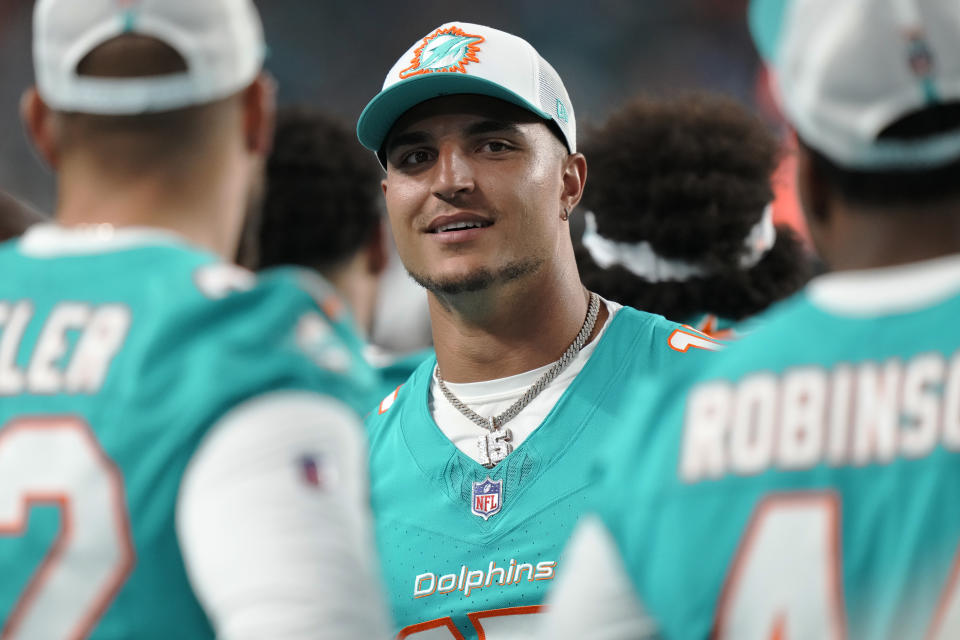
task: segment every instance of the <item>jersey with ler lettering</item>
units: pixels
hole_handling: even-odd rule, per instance
[[[260,279],[170,236],[147,242],[130,241],[138,232],[130,231],[109,250],[93,250],[73,233],[50,227],[0,246],[0,376],[0,611],[4,638],[213,638],[214,631],[189,582],[175,527],[175,510],[185,470],[213,424],[243,401],[279,390],[327,393],[359,413],[369,401],[364,376],[355,375],[353,358],[310,297],[289,274],[276,273]],[[316,467],[302,461],[306,484]]]
[[[716,341],[656,316],[624,307],[612,317],[588,360],[539,427],[491,470],[461,452],[438,428],[427,405],[436,358],[424,362],[398,390],[386,398],[367,421],[371,458],[371,497],[382,570],[400,639],[529,639],[539,621],[544,594],[557,572],[561,549],[584,506],[591,479],[589,462],[611,434],[631,424],[626,408],[635,397],[644,397],[663,375],[700,350],[718,348]]]
[[[554,623],[544,637],[572,638],[587,627],[595,638],[640,637],[640,632],[621,636],[610,628],[627,618],[646,618],[667,638],[818,639],[960,638],[960,337],[954,329],[960,313],[960,257],[954,256],[908,266],[822,276],[801,293],[768,313],[757,330],[713,359],[689,394],[667,393],[648,409],[661,419],[656,429],[637,429],[611,447],[602,469],[607,473],[595,498],[599,520],[583,525],[571,545],[571,572],[557,588]],[[619,599],[613,588],[623,567],[632,586],[630,606],[595,616],[590,607]],[[607,565],[597,549],[608,543],[621,567]]]

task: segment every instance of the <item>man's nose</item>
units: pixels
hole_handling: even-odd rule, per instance
[[[439,147],[433,187],[433,192],[436,197],[445,201],[450,201],[455,199],[459,196],[468,194],[473,191],[475,183],[471,164],[466,157],[464,152],[458,145],[450,144],[444,144]]]

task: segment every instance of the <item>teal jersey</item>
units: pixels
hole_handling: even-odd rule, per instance
[[[871,288],[870,275],[832,275],[765,314],[756,331],[688,375],[696,382],[687,394],[666,390],[645,409],[650,421],[619,432],[600,467],[604,477],[595,498],[601,520],[612,535],[640,602],[666,638],[788,638],[792,640],[831,638],[943,638],[960,636],[960,555],[960,338],[951,330],[960,314],[960,268],[955,257],[951,273],[913,279],[886,275]],[[896,299],[922,296],[931,300],[896,304]],[[829,304],[824,303],[825,285],[833,288]]]
[[[530,637],[541,609],[544,594],[556,574],[562,547],[585,504],[591,480],[591,457],[612,434],[630,424],[626,410],[633,400],[648,393],[658,377],[667,373],[699,347],[714,348],[717,344],[659,317],[624,307],[612,318],[591,356],[541,425],[498,465],[489,470],[461,452],[439,429],[432,417],[427,403],[435,357],[423,363],[405,384],[387,398],[367,421],[371,455],[371,490],[377,542],[393,614],[404,639],[486,639]]]
[[[338,340],[350,351],[352,357],[351,376],[363,380],[363,386],[372,391],[364,403],[363,416],[378,405],[380,400],[408,379],[417,366],[433,355],[433,349],[424,349],[397,357],[377,355],[373,358],[368,357],[370,348],[347,305],[335,288],[317,272],[296,267],[274,267],[260,273],[286,273],[297,279],[305,290],[309,291],[321,308]]]
[[[363,416],[369,413],[389,391],[394,390],[399,382],[394,382],[395,374],[388,377],[384,369],[370,364],[365,356],[367,344],[346,304],[334,286],[315,271],[297,267],[273,267],[260,272],[261,277],[277,275],[294,280],[301,288],[309,293],[321,310],[327,325],[331,330],[328,339],[343,350],[343,362],[334,366],[354,382],[353,388],[362,392],[359,396],[351,397],[352,406]],[[315,346],[323,349],[324,342],[320,340]],[[407,366],[408,377],[414,367]]]
[[[173,240],[106,251],[27,255],[16,240],[0,246],[0,371],[0,611],[4,638],[213,638],[214,632],[189,585],[175,530],[174,514],[181,476],[208,429],[231,408],[248,399],[274,390],[309,390],[333,395],[361,412],[370,396],[352,353],[341,342],[312,299],[288,273],[268,274],[262,279]]]

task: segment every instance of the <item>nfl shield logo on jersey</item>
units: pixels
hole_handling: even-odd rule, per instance
[[[488,476],[483,482],[474,482],[472,486],[472,513],[486,520],[500,511],[502,504],[502,489],[503,479],[493,481]]]

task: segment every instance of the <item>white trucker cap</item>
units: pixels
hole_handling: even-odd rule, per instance
[[[762,56],[772,65],[780,106],[802,140],[839,165],[854,170],[918,170],[940,166],[960,158],[960,131],[907,141],[877,139],[883,129],[907,115],[938,104],[960,101],[960,0],[752,0],[749,16],[751,31]]]
[[[38,92],[45,102],[55,110],[107,115],[123,115],[172,110],[210,102],[226,97],[247,87],[261,70],[266,52],[261,21],[251,0],[37,0],[34,11],[34,62]],[[77,68],[82,59],[99,45],[122,34],[137,34],[157,38],[177,51],[186,62],[187,72],[166,75],[134,78],[107,78],[78,75]]]
[[[412,45],[394,65],[387,75],[381,91],[367,105],[358,119],[357,132],[360,142],[369,149],[379,152],[392,126],[410,108],[422,102],[445,95],[476,94],[497,98],[519,106],[557,124],[570,153],[576,152],[576,127],[574,111],[566,90],[558,74],[528,42],[514,35],[485,26],[460,22],[452,22],[440,26]]]

